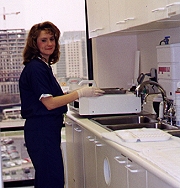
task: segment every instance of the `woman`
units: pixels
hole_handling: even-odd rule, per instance
[[[60,147],[61,137],[60,133],[63,123],[63,114],[67,112],[67,104],[81,97],[89,97],[102,95],[103,91],[92,87],[85,87],[65,95],[63,93],[52,72],[51,65],[55,63],[59,60],[60,53],[59,49],[60,49],[59,43],[60,31],[52,22],[44,22],[43,23],[35,24],[30,30],[27,38],[27,42],[23,54],[23,63],[25,66],[21,74],[19,82],[21,102],[21,111],[22,117],[26,119],[24,128],[25,140],[28,152],[35,169],[35,188],[64,188],[64,172],[62,156]]]

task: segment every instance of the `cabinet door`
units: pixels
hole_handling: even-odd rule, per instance
[[[84,186],[84,165],[83,148],[83,129],[79,126],[77,124],[73,124],[74,134],[74,145],[73,143],[74,149],[73,147],[74,153],[73,151],[74,155],[74,174],[75,188],[83,188]]]
[[[72,120],[71,120],[68,118],[66,118],[65,123],[66,139],[66,148],[67,164],[67,169],[68,177],[66,181],[68,185],[68,187],[74,188],[75,187],[74,180],[74,165],[73,148],[73,124]]]
[[[123,155],[119,152],[115,151],[113,153],[115,152],[115,156],[113,156],[113,161],[112,165],[113,171],[112,182],[114,182],[114,186],[112,187],[117,188],[115,187],[123,188],[127,188],[128,184],[127,171],[126,167],[127,163],[127,159],[126,156]]]
[[[151,173],[149,172],[147,172],[147,187],[150,188],[158,188],[156,187],[163,188],[171,188],[173,187],[164,182],[160,179]]]
[[[101,140],[100,140],[96,142],[96,149],[97,173],[97,180],[98,188],[116,188],[118,187],[123,188],[127,188],[127,171],[125,167],[126,163],[126,157],[123,156],[110,146]]]
[[[97,187],[96,174],[96,164],[95,149],[95,145],[94,140],[95,142],[95,136],[93,134],[86,130],[84,130],[84,161],[85,179],[85,188],[95,188]]]
[[[126,28],[130,28],[136,26],[147,23],[148,19],[147,10],[147,1],[143,0],[138,0],[134,1],[130,0],[126,0],[125,6],[126,14],[126,19],[125,17],[126,24]]]
[[[180,1],[172,0],[168,0],[168,4],[166,6],[168,11],[168,15],[169,17],[180,14]]]
[[[150,22],[163,19],[166,18],[167,18],[167,10],[166,6],[167,4],[167,0],[147,0],[148,4],[148,22]]]
[[[112,169],[111,165],[111,161],[110,152],[108,150],[109,148],[107,144],[102,141],[97,141],[96,144],[96,153],[97,171],[97,180],[98,188],[108,188],[113,186],[110,186],[111,182],[111,169]]]
[[[146,170],[139,165],[135,163],[130,160],[128,160],[128,165],[126,166],[128,175],[128,182],[129,186],[127,187],[132,188],[136,188],[134,187],[141,188],[146,188]]]
[[[110,32],[109,19],[109,9],[108,0],[87,0],[87,6],[88,20],[89,32],[89,36],[90,38],[105,34],[109,33]]]
[[[114,32],[122,30],[126,28],[126,21],[125,23],[126,13],[125,4],[126,0],[110,0],[109,3],[109,10],[110,14],[109,12],[110,20],[110,28],[111,32]]]

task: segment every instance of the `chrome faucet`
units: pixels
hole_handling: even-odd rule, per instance
[[[145,81],[138,85],[135,91],[137,97],[140,97],[145,86],[148,85],[153,85],[157,87],[160,91],[163,99],[164,104],[164,108],[163,109],[164,115],[166,115],[168,111],[168,104],[170,104],[170,101],[167,97],[166,92],[160,84],[154,81],[153,81],[147,80],[149,81]]]
[[[139,97],[140,97],[142,91],[146,85],[153,85],[157,87],[160,91],[162,95],[163,101],[166,100],[167,100],[166,92],[160,84],[154,81],[148,81],[150,80],[146,81],[145,81],[138,85],[135,91],[136,91],[136,96]]]

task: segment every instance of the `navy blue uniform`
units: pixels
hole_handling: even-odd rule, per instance
[[[47,110],[40,100],[39,100],[42,94],[49,94],[53,96],[53,97],[63,95],[62,89],[61,88],[53,75],[51,67],[47,65],[39,59],[34,59],[29,63],[27,63],[22,72],[20,78],[19,83],[21,102],[21,113],[22,117],[26,119],[24,128],[24,132],[25,140],[28,152],[34,166],[35,170],[35,188],[64,188],[64,171],[63,164],[62,155],[60,147],[61,140],[61,136],[60,132],[63,124],[63,114],[67,112],[67,105],[51,110]]]

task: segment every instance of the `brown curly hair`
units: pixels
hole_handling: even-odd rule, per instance
[[[59,45],[60,30],[52,23],[48,21],[45,22],[41,22],[43,23],[36,24],[33,26],[32,27],[29,32],[28,35],[25,47],[23,53],[23,64],[26,65],[30,60],[34,58],[41,57],[39,49],[37,46],[37,39],[40,34],[41,31],[46,31],[46,32],[54,35],[55,41],[56,44],[55,49],[52,55],[50,56],[48,64],[52,64],[56,63],[59,60],[60,56],[60,43]]]

